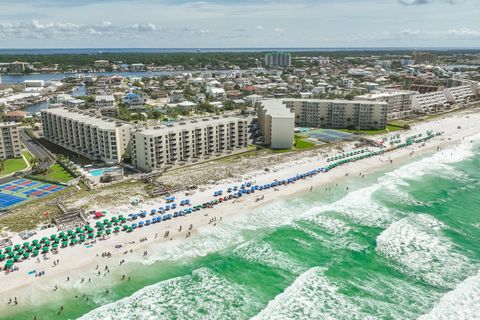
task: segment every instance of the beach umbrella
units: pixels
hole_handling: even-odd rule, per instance
[[[23,245],[25,248],[29,246],[31,244],[28,242],[24,242]]]
[[[17,252],[20,254],[23,254],[24,252],[24,250],[20,248]]]
[[[23,258],[25,259],[29,258],[30,254],[28,252],[24,252],[26,253],[23,253]]]
[[[120,231],[120,227],[116,226],[115,228],[114,226],[114,230],[115,232],[119,232]]]
[[[86,240],[86,236],[85,235],[81,235],[80,237],[80,241],[82,241],[82,242]]]
[[[46,253],[47,251],[48,253],[49,249],[48,247],[43,247],[42,250],[42,252]]]
[[[76,233],[78,233],[82,232],[82,228],[78,227],[75,229]]]
[[[128,230],[129,226],[127,225],[123,225],[123,228],[124,230]]]
[[[65,231],[64,233],[63,231],[59,233],[59,237],[64,237],[65,235]]]
[[[34,250],[32,253],[33,256],[37,256],[39,253],[39,251],[38,250]]]
[[[21,248],[21,245],[17,244],[14,246],[14,250],[17,251]]]
[[[52,241],[56,239],[57,237],[57,235],[56,234],[52,234],[50,237],[50,238]]]
[[[77,244],[78,242],[78,240],[76,239],[72,239],[70,242],[70,244]]]
[[[56,243],[55,242],[52,246],[52,248],[57,249],[58,248],[58,244]]]
[[[30,253],[31,252],[34,250],[34,246],[31,245],[27,247],[27,249]]]
[[[109,220],[108,219],[104,219],[103,222],[105,224],[109,223]]]
[[[68,241],[62,241],[62,245],[63,247],[67,247],[68,245]]]
[[[111,229],[107,229],[106,232],[106,234],[111,234],[112,230],[111,232]]]
[[[49,246],[50,244],[50,240],[46,240],[44,243],[45,246]]]
[[[13,258],[15,256],[15,252],[11,251],[9,253],[8,251],[8,256],[9,258]]]
[[[46,237],[42,237],[41,241],[39,242],[45,243],[43,242],[48,241],[48,238]]]
[[[0,261],[2,261],[6,259],[6,255],[4,254],[0,254]]]
[[[20,255],[15,255],[13,259],[14,259],[15,263],[16,262],[20,261],[21,257]]]
[[[94,233],[89,233],[88,236],[89,240],[90,239],[94,237]]]
[[[102,236],[103,232],[102,231],[98,231],[97,234],[98,237]]]

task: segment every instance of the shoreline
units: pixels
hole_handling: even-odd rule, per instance
[[[90,278],[97,283],[91,290],[101,287],[106,288],[102,285],[116,283],[110,276],[100,277],[106,281],[97,281],[95,266],[99,265],[101,270],[106,262],[114,275],[120,272],[119,261],[125,259],[127,265],[132,262],[140,262],[143,258],[143,251],[167,249],[169,244],[176,244],[197,239],[202,230],[214,228],[214,224],[208,223],[212,217],[218,217],[216,223],[220,223],[275,202],[292,198],[299,194],[308,193],[311,185],[316,192],[319,188],[342,182],[350,177],[372,174],[411,160],[416,160],[439,149],[443,150],[472,137],[480,132],[475,124],[480,118],[480,113],[469,114],[465,113],[415,125],[405,136],[411,135],[415,132],[423,132],[434,123],[448,131],[444,136],[439,136],[427,142],[424,147],[414,145],[341,166],[325,174],[323,173],[296,182],[288,187],[280,186],[278,192],[271,189],[259,193],[265,196],[265,200],[255,202],[256,194],[243,197],[235,202],[230,201],[210,209],[206,209],[188,216],[174,219],[130,233],[122,233],[105,240],[97,240],[92,248],[87,248],[83,245],[60,250],[58,254],[49,254],[50,259],[36,263],[34,258],[20,264],[20,270],[6,276],[2,275],[2,286],[0,290],[0,303],[7,305],[9,298],[18,297],[19,307],[1,309],[7,315],[28,306],[45,303],[66,291],[79,288],[79,281],[82,277],[86,279]],[[314,163],[308,161],[303,165],[293,166],[256,176],[257,183],[290,177],[294,173],[304,172],[318,167],[322,160]],[[213,190],[224,189],[224,185],[215,185],[203,192],[198,192],[190,197],[194,204],[205,198],[210,198]],[[38,278],[26,275],[26,270],[34,270],[38,271],[45,270],[47,275]],[[189,223],[194,225],[191,237],[185,238]],[[101,258],[102,252],[112,252],[112,258]],[[60,265],[51,268],[52,260],[60,259]],[[113,209],[128,214],[128,210],[121,206]],[[469,124],[466,129],[459,130],[451,123],[464,126]],[[144,208],[156,203],[156,199],[143,204]],[[163,233],[168,230],[173,234],[168,238],[163,238]],[[148,237],[149,241],[139,242],[138,238]],[[57,292],[52,291],[55,285],[60,286]],[[115,245],[122,245],[122,249],[114,249]],[[176,231],[183,224],[182,232]],[[471,117],[470,121],[465,121],[464,117]],[[450,126],[446,128],[446,124],[441,122],[449,122]],[[410,156],[410,151],[414,151],[414,155]],[[81,253],[83,259],[78,258]],[[154,239],[157,232],[158,238]],[[70,281],[65,280],[70,276]]]

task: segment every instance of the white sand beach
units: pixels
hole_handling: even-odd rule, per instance
[[[458,113],[427,121],[412,126],[411,130],[398,132],[402,138],[431,130],[444,133],[422,144],[417,144],[373,157],[346,164],[324,173],[284,186],[279,186],[277,191],[270,189],[262,191],[220,204],[210,209],[204,209],[188,215],[137,229],[130,233],[120,232],[95,241],[88,246],[80,244],[73,247],[63,248],[56,254],[48,253],[45,258],[39,254],[39,260],[32,258],[16,264],[18,271],[0,274],[0,305],[7,305],[10,298],[17,297],[19,305],[29,305],[45,302],[54,294],[62,294],[62,290],[75,287],[88,286],[89,281],[99,283],[100,279],[106,279],[114,274],[118,277],[129,263],[147,259],[152,252],[161,250],[176,242],[195,242],[199,231],[207,228],[212,229],[235,216],[247,213],[260,206],[301,193],[322,189],[335,184],[349,176],[367,175],[380,170],[387,170],[401,162],[435,152],[444,150],[465,140],[477,140],[480,136],[480,113],[470,111]],[[289,178],[325,166],[327,162],[325,157],[318,156],[284,164],[266,171],[245,173],[244,181],[251,181],[259,185]],[[126,215],[143,210],[149,211],[165,205],[165,199],[148,199],[136,206],[130,205],[127,199],[119,199],[118,206],[107,208],[97,208],[93,205],[91,210],[107,211],[106,218],[121,214]],[[177,200],[190,199],[191,204],[197,205],[214,199],[212,192],[241,184],[237,181],[223,181],[216,185],[204,186],[205,191],[196,190],[192,195],[176,194]],[[34,238],[39,239],[57,232],[56,228],[39,231]],[[35,278],[35,272],[45,271],[45,275]],[[17,235],[12,240],[16,243],[24,243]],[[101,257],[104,252],[112,253],[110,258]],[[373,140],[381,140],[383,136],[373,136]],[[354,145],[350,143],[350,149],[344,147],[345,151],[351,151]],[[265,197],[258,202],[257,197]],[[141,237],[149,240],[141,242]],[[96,221],[92,219],[91,224],[94,225]],[[168,237],[163,236],[168,231]],[[54,266],[56,259],[58,264]]]

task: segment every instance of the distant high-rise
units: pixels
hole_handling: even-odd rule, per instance
[[[412,55],[415,62],[415,64],[432,64],[436,59],[436,55],[428,52],[422,52],[414,51]]]
[[[275,52],[271,53],[267,53],[265,56],[265,65],[268,67],[289,67],[291,64],[291,55],[290,53],[278,52]]]

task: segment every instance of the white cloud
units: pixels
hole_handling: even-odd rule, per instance
[[[156,25],[152,23],[138,24],[134,24],[130,26],[118,26],[109,21],[105,21],[92,25],[57,22],[40,22],[36,19],[28,22],[0,23],[0,39],[13,39],[11,38],[21,39],[78,39],[96,36],[106,36],[116,38],[123,38],[129,36],[139,36],[142,34],[157,31],[158,29]]]
[[[273,31],[280,33],[282,33],[286,31],[282,28],[277,27],[273,29],[275,30]]]
[[[459,29],[452,29],[448,30],[448,35],[455,38],[480,38],[480,30],[474,30],[467,28],[461,28]]]
[[[264,30],[264,27],[262,26],[258,26],[257,25],[256,30]]]

